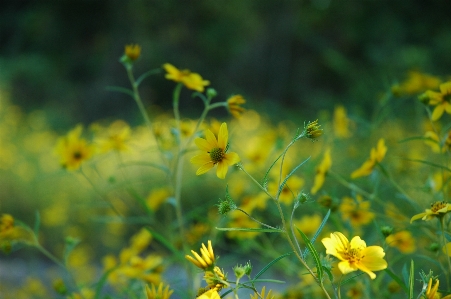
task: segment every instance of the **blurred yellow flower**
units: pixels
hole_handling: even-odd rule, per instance
[[[351,173],[351,178],[356,178],[370,175],[372,172],[377,163],[380,163],[384,158],[387,151],[387,147],[385,145],[385,141],[381,138],[378,142],[377,147],[371,149],[370,158],[366,161],[364,163],[360,168]]]
[[[22,241],[24,242],[31,241],[32,234],[29,232],[24,228],[20,226],[15,226],[15,222],[14,217],[9,214],[2,214],[0,218],[0,246],[2,246],[3,242],[14,241]]]
[[[166,285],[164,288],[164,285],[161,281],[157,289],[156,289],[154,284],[151,285],[152,289],[151,287],[150,289],[148,285],[146,285],[146,291],[147,299],[169,299],[171,295],[173,292],[173,290],[169,290],[169,285]]]
[[[196,299],[219,299],[221,298],[219,294],[216,289],[211,289],[197,297]]]
[[[69,132],[66,136],[60,137],[57,143],[55,150],[56,154],[60,156],[60,164],[68,170],[76,170],[80,167],[81,163],[91,158],[94,152],[94,148],[91,144],[90,146],[85,139],[81,138],[82,131],[83,129],[81,125],[77,125],[74,129]]]
[[[218,140],[211,131],[207,129],[205,134],[207,139],[201,138],[196,138],[195,141],[196,145],[202,150],[207,152],[192,157],[190,161],[194,164],[201,165],[201,167],[197,170],[196,175],[200,175],[205,173],[217,165],[217,173],[218,178],[224,179],[228,171],[228,167],[239,162],[240,160],[239,155],[233,152],[226,153],[226,149],[228,145],[228,132],[226,123],[222,123],[218,135]]]
[[[341,105],[337,105],[334,110],[333,121],[333,127],[335,135],[338,138],[347,138],[351,137],[350,127],[352,123],[351,121],[347,116],[346,109]]]
[[[319,165],[316,169],[316,174],[315,176],[313,185],[310,191],[312,195],[316,194],[321,187],[323,186],[327,173],[331,167],[332,165],[332,161],[330,152],[330,148],[328,148],[325,152],[323,159]]]
[[[191,250],[192,255],[193,253],[194,259],[191,255],[186,255],[185,258],[195,265],[201,269],[205,270],[209,269],[213,269],[213,268],[215,264],[215,258],[211,242],[209,239],[208,244],[208,249],[202,242],[202,248],[201,246],[200,251],[201,255],[200,255],[193,250]]]
[[[258,292],[254,292],[256,293],[250,295],[250,298],[253,299],[272,299],[275,297],[272,294],[272,290],[268,290],[270,291],[266,294],[266,291],[265,286],[264,286],[261,291],[259,295]]]
[[[99,137],[95,140],[99,145],[100,151],[104,153],[111,150],[120,151],[125,151],[129,150],[128,142],[131,138],[131,129],[128,124],[121,120],[117,120],[111,124],[108,128],[100,128],[106,132],[99,132]]]
[[[416,70],[408,71],[407,79],[399,84],[392,87],[392,91],[394,95],[398,96],[407,95],[412,95],[417,94],[424,91],[428,89],[434,89],[438,87],[441,81],[438,77],[427,74],[421,72]]]
[[[259,228],[260,226],[258,223],[252,220],[246,215],[240,211],[234,210],[228,214],[230,220],[227,225],[227,227],[250,228]],[[231,238],[244,239],[250,239],[254,238],[262,232],[254,232],[232,231],[227,231],[226,233],[227,237]]]
[[[415,240],[412,235],[409,231],[403,230],[390,235],[386,238],[386,242],[389,246],[398,248],[400,252],[406,254],[413,253],[416,249],[416,244]]]
[[[323,238],[321,241],[326,249],[326,253],[334,256],[341,260],[338,265],[339,270],[344,274],[347,274],[354,271],[360,270],[368,274],[372,280],[377,276],[372,271],[379,271],[387,268],[387,263],[383,258],[385,255],[383,248],[379,246],[371,246],[367,247],[365,242],[358,236],[353,237],[350,243],[348,240],[341,232],[331,233],[330,238]]]
[[[242,95],[233,95],[235,96],[231,96],[227,101],[228,109],[232,116],[236,118],[240,118],[242,113],[245,111],[245,108],[241,107],[242,104],[246,103],[246,101],[243,97]]]
[[[449,114],[451,114],[451,81],[449,81],[439,85],[440,92],[436,92],[434,91],[428,90],[420,96],[420,99],[427,100],[429,105],[436,106],[432,113],[431,120],[435,121],[441,118],[441,117],[445,111]]]
[[[441,144],[439,136],[434,132],[432,131],[427,131],[424,136],[424,143],[429,146],[432,150],[432,151],[437,153],[444,152],[444,148],[441,148]]]
[[[344,197],[339,207],[341,213],[342,219],[346,221],[350,221],[350,222],[353,227],[357,227],[368,224],[375,218],[375,214],[369,210],[371,205],[370,201],[363,201],[363,198],[358,194],[355,199],[348,197]]]
[[[160,206],[172,195],[172,193],[169,188],[165,187],[161,188],[159,188],[151,191],[146,200],[147,206],[153,211],[157,211]]]
[[[304,184],[304,180],[296,175],[292,175],[287,181],[283,187],[280,193],[279,197],[279,201],[284,204],[289,205],[293,202],[293,200]],[[275,195],[279,190],[279,184],[273,181],[268,183],[268,192],[273,194]]]
[[[200,92],[204,92],[204,87],[209,85],[211,83],[207,80],[204,80],[198,73],[192,73],[189,69],[181,70],[177,69],[176,67],[166,62],[163,66],[167,73],[165,76],[166,79],[174,81],[183,83],[188,89],[195,90]]]
[[[439,218],[443,217],[444,215],[450,211],[451,211],[451,204],[448,203],[444,201],[437,201],[433,203],[432,203],[430,209],[426,209],[425,212],[418,214],[413,216],[410,221],[411,223],[416,220],[420,219],[420,218],[425,221],[428,221],[436,217]]]
[[[136,60],[140,57],[141,53],[141,46],[137,44],[130,44],[125,46],[125,55],[132,61]]]
[[[304,234],[312,236],[318,229],[321,224],[322,220],[322,219],[318,214],[314,214],[312,215],[304,215],[301,219],[293,221],[293,225],[303,232]]]

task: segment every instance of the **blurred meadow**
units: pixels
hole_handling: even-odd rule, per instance
[[[304,0],[296,1],[69,1],[4,1],[0,10],[0,299],[56,298],[83,299],[132,298],[148,299],[329,298],[451,298],[451,229],[450,218],[451,86],[451,1]]]

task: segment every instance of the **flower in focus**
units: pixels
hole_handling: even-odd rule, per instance
[[[219,294],[216,289],[213,289],[209,290],[200,295],[201,296],[196,297],[196,299],[219,299],[221,298]]]
[[[418,214],[413,216],[410,221],[411,223],[416,220],[420,219],[420,218],[425,221],[429,221],[435,217],[441,218],[442,217],[451,210],[451,204],[448,203],[444,201],[437,201],[433,203],[432,203],[430,209],[426,209],[425,212]]]
[[[205,87],[211,83],[207,80],[204,80],[198,73],[192,73],[189,69],[181,70],[177,69],[176,67],[166,62],[163,66],[167,73],[165,76],[166,79],[174,81],[183,83],[188,89],[195,90],[203,93]]]
[[[416,249],[416,244],[415,240],[410,232],[408,231],[403,230],[390,235],[386,237],[386,242],[389,246],[398,248],[400,252],[406,254],[413,253]]]
[[[202,248],[201,246],[200,251],[201,255],[200,255],[193,250],[191,250],[192,255],[193,253],[194,259],[191,255],[186,255],[185,258],[187,259],[196,266],[204,270],[211,269],[214,267],[215,263],[215,258],[211,242],[209,239],[208,244],[208,249],[202,242]]]
[[[433,111],[431,117],[431,121],[435,121],[441,118],[441,117],[445,111],[449,114],[451,114],[451,81],[439,85],[440,92],[436,92],[434,91],[428,90],[419,97],[421,101],[427,102],[429,105],[436,106]]]
[[[228,286],[227,279],[226,275],[225,275],[219,267],[215,266],[212,270],[206,270],[205,272],[204,279],[207,283],[209,288],[212,289],[219,291],[223,288]]]
[[[364,176],[367,176],[371,174],[375,166],[383,160],[387,151],[387,147],[385,145],[385,141],[381,138],[378,142],[377,147],[371,149],[370,158],[366,161],[364,163],[360,168],[351,173],[351,178],[356,178]]]
[[[81,134],[83,129],[81,125],[77,125],[75,129],[71,130],[66,136],[60,138],[55,149],[56,154],[60,155],[60,164],[68,170],[77,170],[83,162],[91,158],[94,152],[94,148],[91,144],[90,146],[85,139],[81,138]]]
[[[236,118],[239,118],[241,115],[245,110],[246,109],[240,106],[246,102],[242,95],[233,95],[235,96],[231,96],[227,101],[228,109],[232,116]]]
[[[334,256],[341,260],[338,265],[339,270],[344,274],[359,270],[363,271],[369,275],[372,280],[377,276],[372,271],[379,271],[387,268],[387,263],[383,258],[385,255],[383,248],[379,246],[371,246],[367,247],[365,242],[358,236],[353,237],[350,243],[348,240],[341,232],[331,233],[330,238],[323,238],[321,241],[326,249],[326,253]]]
[[[135,61],[136,60],[140,57],[141,53],[141,46],[137,44],[130,44],[125,46],[125,56],[128,57],[131,61]]]
[[[313,195],[317,193],[324,183],[327,173],[331,167],[332,165],[331,155],[330,152],[330,148],[328,148],[325,153],[323,159],[319,165],[316,169],[316,174],[315,176],[313,185],[310,192]]]
[[[169,299],[171,295],[173,292],[173,290],[169,290],[169,285],[166,285],[166,287],[162,287],[164,286],[162,282],[161,281],[157,289],[156,289],[154,284],[150,285],[153,287],[151,288],[150,289],[148,285],[146,285],[146,291],[147,299]]]
[[[192,157],[190,161],[194,164],[201,165],[199,169],[197,170],[196,175],[200,175],[205,173],[217,165],[217,173],[218,178],[224,179],[228,171],[228,167],[239,162],[240,160],[239,155],[233,152],[226,153],[226,151],[228,140],[228,132],[226,123],[222,123],[218,135],[217,139],[211,131],[207,129],[205,134],[207,139],[201,138],[196,138],[195,141],[196,145],[202,150],[207,152]]]
[[[268,290],[270,291],[266,294],[265,286],[264,286],[261,291],[260,294],[256,293],[250,295],[251,299],[260,299],[258,298],[267,299],[272,299],[275,297],[272,294],[272,290]]]
[[[323,130],[319,128],[322,126],[318,124],[318,120],[314,120],[316,121],[310,122],[305,126],[306,136],[308,138],[314,140],[318,138],[323,134]]]
[[[433,282],[432,276],[429,280],[426,290],[425,294],[424,294],[426,299],[436,299],[440,298],[439,293],[437,293],[439,284],[439,280],[437,279],[435,280],[435,284],[436,285],[432,286]]]
[[[368,224],[374,219],[375,215],[374,213],[370,211],[370,201],[363,201],[363,199],[360,195],[356,195],[356,199],[349,197],[344,197],[339,207],[342,217],[346,222],[348,219],[353,227],[358,227],[362,225]]]
[[[351,133],[349,129],[350,125],[352,124],[351,120],[347,117],[346,110],[342,105],[340,105],[335,107],[334,112],[333,121],[333,125],[335,136],[338,138],[347,138],[351,137]]]

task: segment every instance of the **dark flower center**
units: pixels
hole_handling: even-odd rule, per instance
[[[213,148],[209,153],[212,161],[213,161],[214,165],[215,164],[222,161],[223,160],[225,155],[224,151],[220,148]]]

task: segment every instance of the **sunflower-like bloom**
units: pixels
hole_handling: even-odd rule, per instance
[[[213,269],[215,264],[215,258],[214,253],[211,242],[209,239],[208,243],[208,247],[203,243],[202,242],[202,247],[200,249],[200,255],[193,250],[191,250],[192,255],[193,253],[194,259],[192,256],[188,255],[185,256],[189,261],[199,268],[204,270]]]
[[[83,129],[81,125],[79,125],[65,136],[60,138],[58,141],[55,151],[60,157],[60,164],[68,170],[76,170],[80,167],[81,163],[89,159],[93,155],[94,151],[93,146],[89,145],[85,139],[81,138],[81,134]]]
[[[265,285],[261,290],[260,295],[257,293],[255,293],[250,295],[251,299],[260,299],[258,298],[267,299],[272,299],[275,297],[272,294],[272,290],[269,290],[269,292],[266,294]],[[266,295],[265,297],[265,293]]]
[[[439,120],[445,111],[449,114],[451,114],[451,81],[449,81],[439,85],[440,92],[437,92],[429,90],[422,94],[419,98],[423,101],[428,102],[429,106],[430,105],[436,106],[433,111],[431,118],[434,121]]]
[[[383,248],[379,246],[371,246],[367,247],[365,242],[358,236],[353,237],[350,243],[348,240],[341,232],[331,233],[330,238],[323,238],[321,241],[326,249],[326,253],[334,256],[341,260],[338,265],[339,270],[344,274],[359,270],[363,271],[369,275],[372,280],[377,276],[372,271],[379,271],[387,268],[387,263],[383,258],[385,255]]]
[[[381,138],[378,142],[377,147],[371,149],[370,158],[366,161],[364,163],[360,168],[351,173],[351,178],[356,178],[370,175],[377,163],[380,163],[383,159],[384,158],[387,151],[387,147],[385,145],[385,141]]]
[[[246,101],[243,97],[242,95],[233,95],[235,96],[231,96],[227,101],[228,109],[232,116],[238,119],[245,110],[245,108],[241,107],[241,105],[246,103]]]
[[[442,217],[447,213],[451,211],[451,204],[448,203],[444,201],[437,201],[433,203],[432,203],[430,209],[425,209],[425,212],[415,215],[411,218],[410,222],[412,223],[412,222],[421,218],[423,220],[428,221],[436,217],[440,218],[441,217]]]
[[[163,283],[160,283],[158,287],[158,289],[156,289],[154,284],[152,284],[152,288],[148,288],[150,287],[147,285],[146,286],[146,291],[147,299],[169,299],[171,295],[173,292],[173,290],[169,290],[169,285],[168,285],[165,287],[163,287]]]
[[[198,299],[219,299],[221,298],[217,290],[215,289],[211,289],[197,297],[195,298]]]
[[[192,73],[189,69],[181,70],[177,69],[176,67],[166,62],[163,66],[167,73],[165,76],[166,79],[174,81],[183,83],[188,89],[195,90],[199,92],[203,92],[206,86],[210,85],[210,81],[202,79],[202,76],[197,73]]]
[[[313,185],[310,192],[313,195],[317,193],[324,183],[327,173],[331,167],[332,165],[332,161],[330,151],[330,149],[327,149],[324,155],[323,159],[319,165],[316,169],[316,174],[315,176]]]
[[[240,160],[239,155],[233,152],[226,153],[226,151],[228,140],[228,131],[226,123],[222,123],[219,130],[218,139],[215,136],[210,130],[206,130],[206,139],[202,138],[196,138],[195,141],[196,145],[202,150],[207,152],[192,157],[190,161],[194,164],[201,165],[199,169],[197,170],[196,175],[200,175],[205,173],[217,165],[217,173],[218,178],[224,179],[228,171],[228,167],[239,162]]]
[[[132,61],[134,61],[138,59],[140,57],[141,53],[141,46],[137,44],[130,44],[125,46],[125,56]]]

